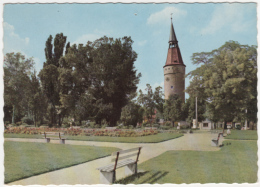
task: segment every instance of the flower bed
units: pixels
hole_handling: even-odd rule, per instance
[[[45,129],[39,128],[28,128],[15,127],[4,130],[4,133],[9,134],[7,133],[18,134],[40,134],[44,132],[64,132],[65,135],[74,136],[101,136],[120,137],[138,137],[143,136],[154,135],[158,133],[158,131],[156,130],[151,129],[147,130],[130,130],[116,129],[112,130],[104,129],[90,129],[70,128],[43,128]]]

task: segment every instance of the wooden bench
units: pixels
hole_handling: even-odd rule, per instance
[[[46,141],[46,143],[49,143],[50,141],[50,139],[56,140],[60,140],[60,144],[65,144],[65,138],[61,138],[62,135],[64,135],[64,133],[56,132],[45,132],[41,135],[43,135]]]
[[[134,148],[126,150],[119,151],[112,153],[111,158],[112,156],[111,164],[101,167],[97,168],[100,172],[100,183],[103,184],[111,184],[115,182],[116,178],[116,169],[126,166],[125,169],[125,176],[135,174],[137,173],[137,164],[140,153],[142,147],[136,147],[138,148]],[[131,157],[134,157],[132,160]]]
[[[228,135],[223,132],[225,132],[224,128],[223,130],[224,131],[219,134],[223,137],[226,137]]]
[[[218,147],[219,145],[219,141],[220,135],[223,133],[218,133],[218,135],[217,139],[212,139],[211,145],[214,146]]]

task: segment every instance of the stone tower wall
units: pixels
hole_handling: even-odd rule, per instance
[[[171,65],[165,66],[164,67],[164,87],[165,99],[169,99],[167,98],[172,94],[178,94],[184,103],[185,101],[185,95],[184,91],[185,87],[185,66],[180,64]]]

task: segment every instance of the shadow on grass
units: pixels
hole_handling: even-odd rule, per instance
[[[140,172],[136,174],[129,176],[123,179],[121,179],[115,182],[115,184],[130,184],[134,182],[132,181],[137,181],[138,179],[138,184],[151,184],[155,183],[160,179],[165,176],[170,172],[166,171],[152,171],[154,172],[148,171],[144,171],[146,172]],[[144,179],[142,180],[140,182],[140,179]]]

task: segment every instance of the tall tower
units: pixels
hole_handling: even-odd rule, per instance
[[[185,101],[185,91],[184,93],[185,85],[185,69],[186,65],[183,62],[177,39],[174,30],[172,21],[172,17],[171,20],[171,24],[169,41],[169,45],[167,57],[165,66],[163,67],[164,69],[164,89],[165,99],[169,99],[167,98],[172,94],[177,94],[181,98],[184,103]]]

